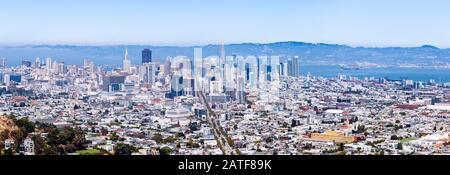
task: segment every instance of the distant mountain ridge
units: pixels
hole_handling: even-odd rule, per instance
[[[311,43],[291,41],[280,42],[261,44],[263,43],[251,43],[231,44],[225,45],[226,49],[227,55],[239,55],[246,56],[253,55],[257,56],[262,55],[280,55],[284,61],[289,57],[296,56],[300,56],[305,64],[344,64],[351,63],[356,61],[373,63],[383,65],[408,65],[429,66],[450,64],[450,49],[441,49],[437,47],[429,45],[418,47],[351,47],[346,45],[317,43]],[[21,59],[33,60],[37,57],[45,58],[49,57],[72,64],[81,64],[84,58],[89,58],[98,64],[120,64],[126,47],[128,49],[132,60],[134,64],[140,63],[141,51],[145,48],[152,49],[154,57],[158,60],[181,55],[193,57],[193,47],[203,47],[203,56],[220,55],[220,45],[216,44],[201,46],[161,46],[139,45],[88,46],[62,45],[39,45],[0,47],[0,57],[5,57],[9,60],[11,64],[20,64]]]

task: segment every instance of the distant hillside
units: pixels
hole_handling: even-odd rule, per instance
[[[233,54],[246,56],[251,55],[278,55],[282,56],[283,60],[291,56],[300,56],[304,63],[317,64],[334,64],[351,63],[355,61],[376,63],[386,65],[397,65],[412,64],[425,66],[450,64],[450,49],[441,49],[433,46],[427,45],[420,47],[409,47],[405,48],[399,47],[378,48],[356,47],[352,47],[344,45],[326,44],[319,43],[317,44],[290,41],[292,42],[282,42],[263,44],[253,43],[231,44],[226,46],[227,55]],[[9,64],[18,65],[23,59],[34,60],[37,56],[42,58],[49,57],[71,64],[82,64],[84,58],[91,58],[98,64],[112,64],[121,65],[125,48],[128,48],[132,60],[135,64],[140,63],[141,51],[145,48],[150,48],[153,52],[153,56],[158,60],[181,55],[192,57],[193,53],[193,47],[161,46],[126,45],[116,46],[77,46],[59,45],[53,46],[41,45],[37,46],[0,47],[0,57],[6,57]],[[220,55],[220,45],[208,45],[203,46],[204,52],[204,56],[216,55]]]

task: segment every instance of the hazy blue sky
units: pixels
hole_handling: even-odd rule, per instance
[[[175,44],[203,44],[207,43],[266,42],[293,40],[297,41],[335,43],[356,46],[415,46],[428,44],[450,48],[450,0],[444,0],[151,0],[18,0],[0,0],[0,44],[6,45],[13,44],[156,44],[160,45]]]

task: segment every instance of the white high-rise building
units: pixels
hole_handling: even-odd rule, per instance
[[[294,77],[300,77],[300,58],[297,56],[296,56],[293,58],[288,60],[288,75]]]
[[[94,72],[95,68],[95,66],[92,60],[88,59],[85,59],[84,62],[84,69],[85,69],[90,72]]]
[[[67,73],[67,68],[64,63],[65,62],[59,62],[61,63],[57,63],[56,69],[55,69],[58,74],[63,74]]]
[[[57,73],[58,67],[58,62],[57,61],[53,61],[52,65],[51,63],[52,67],[51,65],[52,69],[51,67],[51,72],[56,73]]]
[[[153,84],[156,80],[156,65],[154,63],[150,62],[151,63],[144,63],[144,64],[140,66],[140,71],[139,69],[140,74],[140,78],[142,81],[143,82],[147,84]]]
[[[89,59],[84,59],[84,68],[88,68],[92,66],[93,65],[93,61],[92,61]]]
[[[221,48],[221,55],[218,62],[219,66],[220,76],[218,79],[218,81],[223,81],[224,84],[226,80],[225,81],[225,76],[227,73],[225,69],[226,62],[226,58],[225,47],[224,43],[222,43]]]
[[[245,78],[243,76],[239,76],[237,77],[236,90],[236,101],[241,104],[244,104],[245,102]]]
[[[278,81],[280,80],[281,70],[280,65],[279,56],[271,56],[270,63],[271,70],[270,75],[270,80],[273,81]]]
[[[289,71],[288,64],[289,63],[285,62],[281,64],[282,68],[282,75],[284,76],[288,76],[289,75]]]
[[[210,84],[210,94],[222,94],[223,90],[223,86],[222,82],[218,81],[211,81]]]
[[[194,48],[194,59],[193,63],[194,63],[193,77],[195,82],[194,87],[194,91],[201,91],[201,80],[203,76],[203,55],[202,48]]]
[[[54,67],[52,65],[53,63],[52,58],[46,58],[45,62],[46,66],[46,70],[48,71],[52,71],[50,70]]]
[[[252,90],[253,89],[257,88],[258,82],[258,62],[256,57],[254,56],[249,56],[248,58],[247,56],[246,63],[248,64],[249,72],[248,70],[249,86]]]
[[[0,66],[1,68],[5,68],[7,66],[6,59],[7,58],[1,58],[0,61]]]
[[[176,56],[178,57],[174,57],[171,61],[171,65],[170,63],[171,68],[170,68],[173,72],[174,73],[178,73],[183,77],[192,77],[192,72],[193,72],[191,68],[192,64],[192,62],[188,57],[182,56]]]
[[[36,68],[40,68],[41,66],[41,61],[39,57],[37,57],[35,61],[34,67]]]
[[[131,60],[129,60],[128,50],[126,48],[125,55],[123,62],[123,71],[126,72],[131,73]]]
[[[8,86],[10,85],[10,80],[11,82],[10,78],[10,74],[5,74],[3,80],[7,87]]]
[[[264,85],[267,82],[268,78],[268,65],[269,67],[268,58],[270,57],[266,56],[260,56],[259,59],[259,81],[258,81],[260,86]]]
[[[226,56],[226,57],[223,70],[224,74],[223,79],[224,83],[223,84],[226,88],[235,87],[233,86],[234,82],[234,78],[235,74],[233,72],[233,56]]]

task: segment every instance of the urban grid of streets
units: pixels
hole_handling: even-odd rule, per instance
[[[363,79],[342,75],[332,78],[326,78],[299,74],[299,57],[293,57],[284,62],[278,57],[256,57],[226,56],[222,47],[222,56],[202,58],[201,49],[197,49],[193,60],[182,56],[171,58],[159,64],[148,59],[133,67],[126,51],[123,68],[107,70],[89,60],[85,60],[83,66],[69,65],[47,58],[41,62],[39,58],[33,63],[25,60],[21,66],[11,67],[3,66],[0,104],[2,116],[12,115],[35,122],[46,123],[61,128],[80,128],[85,134],[86,150],[99,149],[114,155],[118,145],[130,145],[137,149],[131,152],[135,155],[180,154],[185,155],[215,155],[219,154],[234,155],[299,155],[332,154],[346,155],[435,154],[450,154],[449,138],[450,110],[450,83],[416,82],[412,80],[390,80],[380,77],[367,77]],[[49,133],[35,130],[21,144],[20,154],[35,155],[34,140],[30,139],[32,134],[47,138]],[[10,149],[15,140],[10,138],[3,141],[4,150]],[[76,154],[80,152],[69,152],[66,154]],[[2,118],[3,125],[8,119]]]

